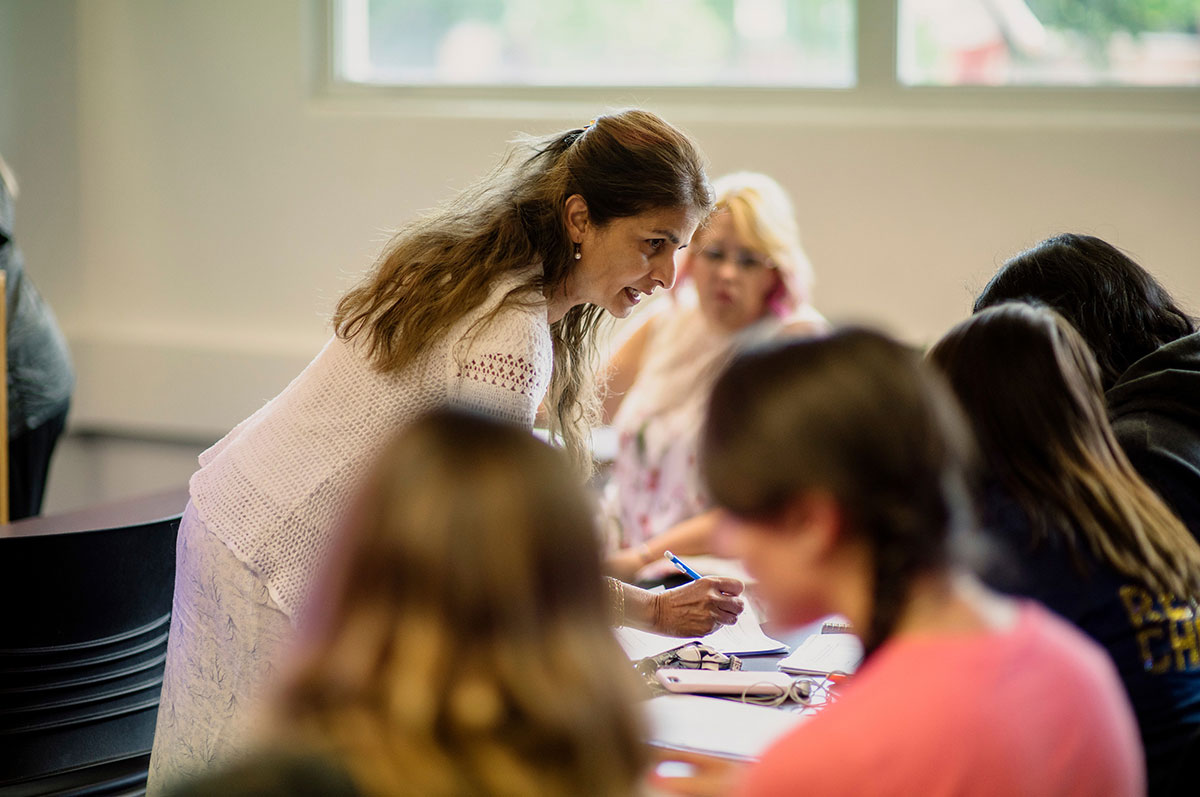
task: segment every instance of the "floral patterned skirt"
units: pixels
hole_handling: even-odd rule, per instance
[[[150,765],[147,794],[158,794],[181,777],[202,773],[214,765],[222,765],[244,751],[248,729],[263,692],[274,679],[280,651],[293,637],[292,623],[269,596],[265,584],[221,540],[209,531],[190,502],[180,524],[176,557],[176,577],[165,674]]]

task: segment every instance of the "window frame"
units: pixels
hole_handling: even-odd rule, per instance
[[[950,123],[991,125],[999,119],[1012,124],[1063,123],[1085,116],[1089,122],[1165,126],[1200,124],[1200,87],[1114,86],[956,86],[904,85],[898,75],[899,0],[857,0],[855,35],[856,83],[851,87],[605,86],[390,85],[348,81],[337,75],[336,53],[339,28],[338,0],[309,0],[312,54],[310,61],[313,95],[319,101],[339,107],[436,117],[553,118],[594,115],[596,108],[636,105],[659,109],[682,121],[771,123],[899,120],[934,125]]]

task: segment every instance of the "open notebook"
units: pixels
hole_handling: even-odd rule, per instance
[[[852,674],[861,662],[864,654],[863,644],[857,636],[849,633],[819,633],[810,636],[778,664],[779,669],[792,674],[826,675],[836,672]]]
[[[747,606],[734,625],[723,626],[704,637],[671,637],[622,626],[614,630],[618,640],[631,660],[637,660],[673,649],[692,641],[699,641],[720,652],[732,655],[745,655],[785,653],[789,650],[785,644],[769,637],[763,632],[753,611]]]

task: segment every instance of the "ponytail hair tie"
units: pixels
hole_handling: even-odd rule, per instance
[[[584,134],[594,126],[596,120],[593,119],[582,127],[566,132],[562,139],[563,147],[570,147],[577,141],[584,136]]]

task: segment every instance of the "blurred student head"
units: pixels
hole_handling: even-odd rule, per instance
[[[775,613],[786,623],[801,624],[846,607],[836,604],[848,572],[862,585],[870,621],[861,635],[871,651],[890,635],[916,577],[947,566],[950,531],[972,524],[967,475],[972,446],[966,425],[947,388],[913,350],[877,332],[848,328],[827,337],[766,346],[739,356],[715,384],[704,432],[701,460],[706,482],[717,504],[728,511],[725,533]]]
[[[1125,253],[1097,237],[1069,233],[1054,236],[1008,259],[976,299],[973,309],[977,312],[1007,301],[1035,300],[1053,308],[1078,331],[1091,349],[1100,369],[1101,384],[1107,391],[1133,363],[1165,344],[1196,331],[1195,321],[1178,307],[1162,285]]]
[[[1030,522],[1035,544],[1055,535],[1070,548],[1090,551],[1127,575],[1156,590],[1182,596],[1200,596],[1200,547],[1183,525],[1139,477],[1119,445],[1108,419],[1099,367],[1082,337],[1055,311],[1046,306],[1013,301],[985,309],[952,328],[929,352],[930,361],[945,374],[972,424],[989,475],[1020,505]]]
[[[277,719],[282,730],[338,758],[365,791],[383,794],[627,794],[642,765],[640,729],[632,713],[632,672],[610,632],[592,512],[576,476],[562,455],[523,431],[456,410],[438,410],[410,426],[388,445],[371,473],[344,530],[340,550],[315,597],[312,623],[300,664],[282,692]]]
[[[760,173],[739,172],[727,175],[715,181],[716,208],[707,225],[699,230],[681,258],[681,270],[692,277],[696,285],[701,308],[710,319],[729,331],[736,331],[770,314],[783,317],[810,300],[813,277],[812,268],[801,246],[793,205],[783,188],[772,178]]]

